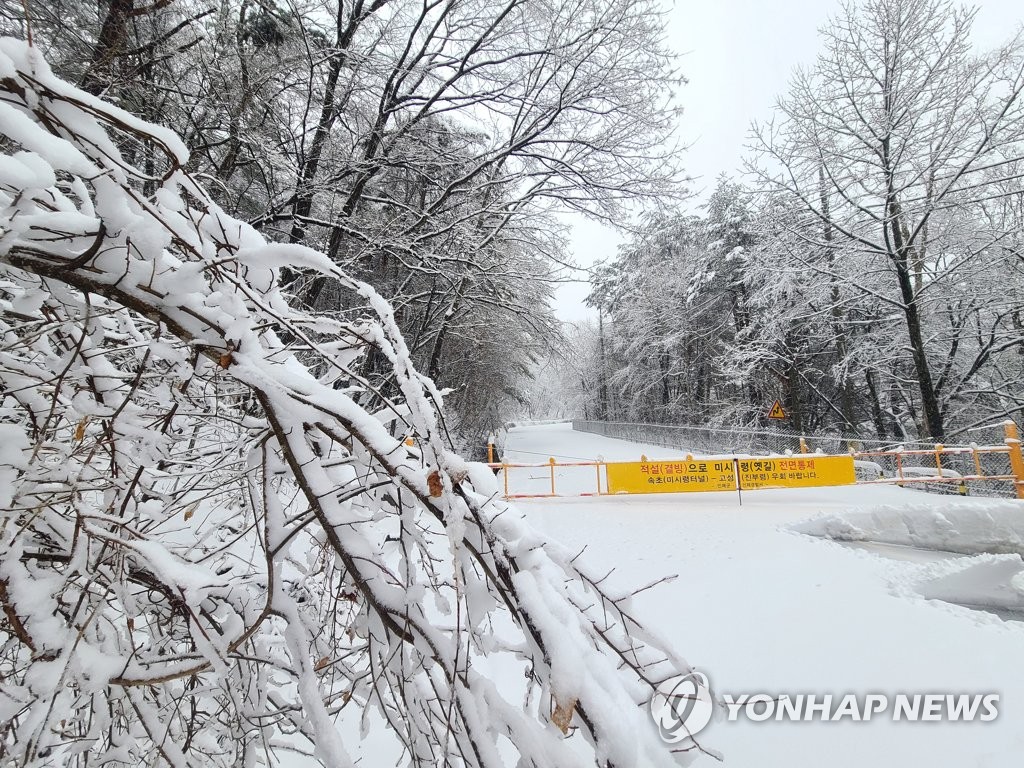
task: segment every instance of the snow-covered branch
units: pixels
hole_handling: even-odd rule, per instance
[[[644,707],[657,683],[687,667],[638,625],[622,596],[610,595],[565,552],[544,543],[498,495],[490,470],[447,451],[441,437],[439,392],[414,366],[389,304],[311,248],[273,243],[220,209],[186,170],[187,154],[178,138],[57,79],[34,48],[5,39],[0,42],[0,120],[8,152],[0,160],[0,382],[0,600],[3,604],[0,700],[1,752],[19,765],[83,763],[95,751],[116,764],[254,765],[278,749],[310,754],[329,766],[351,765],[355,756],[338,729],[349,713],[366,724],[387,721],[411,764],[498,765],[676,765],[681,756],[662,745]],[[351,297],[351,312],[328,314],[297,310],[278,281],[282,267],[317,275]],[[393,397],[370,391],[357,363],[368,353],[383,359]],[[591,747],[581,751],[563,732],[575,724]],[[151,159],[143,170],[131,164],[137,154]]]

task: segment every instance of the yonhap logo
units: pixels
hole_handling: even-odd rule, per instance
[[[659,730],[661,737],[666,743],[675,744],[693,736],[706,727],[712,718],[714,707],[708,679],[703,673],[693,671],[686,675],[672,677],[659,684],[650,702],[651,715]]]
[[[937,722],[991,723],[999,717],[1000,694],[993,692],[971,693],[934,693],[879,693],[834,695],[830,694],[722,694],[717,706],[726,712],[725,721],[732,722],[742,719],[750,723],[779,722],[837,722],[846,721],[863,722],[875,719],[886,719],[896,723]],[[650,713],[663,741],[676,744],[696,735],[710,723],[716,707],[707,676],[700,672],[693,671],[685,675],[672,677],[660,683],[650,701]]]
[[[942,693],[889,695],[873,693],[864,695],[848,694],[842,696],[807,694],[783,694],[775,696],[767,694],[744,695],[734,696],[724,693],[722,699],[727,710],[727,720],[734,723],[741,715],[750,722],[781,721],[797,722],[804,721],[838,722],[843,720],[859,722],[886,718],[896,722],[991,722],[998,717],[999,693],[956,694]]]

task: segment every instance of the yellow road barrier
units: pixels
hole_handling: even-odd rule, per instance
[[[1004,444],[985,446],[949,446],[938,444],[931,448],[912,450],[852,451],[847,455],[800,454],[742,458],[730,456],[697,457],[687,454],[684,459],[652,460],[642,457],[640,462],[614,462],[592,461],[558,462],[553,456],[543,463],[489,463],[492,468],[503,475],[505,498],[540,498],[560,495],[556,487],[556,469],[572,467],[594,467],[594,491],[569,491],[569,496],[755,490],[759,489],[840,486],[856,484],[957,484],[966,492],[968,482],[1011,482],[1019,499],[1024,499],[1024,454],[1016,425],[1008,420],[1004,425]],[[549,482],[546,493],[511,492],[508,470],[517,468],[544,468]],[[855,460],[873,464],[880,459],[892,464],[892,469],[875,479],[856,479]],[[982,458],[991,454],[1005,455],[1009,471],[987,473],[983,471]],[[972,464],[973,473],[954,472],[948,465],[958,460],[962,463],[965,458]],[[920,462],[935,464],[934,476],[922,471],[929,469]],[[800,449],[807,452],[807,441],[801,438]],[[602,473],[606,479],[602,489]]]
[[[607,492],[611,494],[629,493],[636,494],[665,492],[672,493],[694,491],[728,491],[736,489],[733,463],[732,459],[724,459],[628,462],[606,464]]]
[[[704,491],[723,491],[851,485],[856,482],[853,456],[832,456],[802,455],[789,457],[739,458],[734,459],[722,458],[698,459],[690,461],[650,461],[607,464],[608,494]],[[736,481],[737,467],[739,472],[739,487]]]

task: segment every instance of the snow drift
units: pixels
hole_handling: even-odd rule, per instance
[[[979,500],[973,501],[950,502],[939,509],[933,503],[915,502],[904,505],[889,505],[825,515],[790,526],[796,532],[842,541],[869,541],[968,554],[992,553],[1024,555],[1024,501]]]

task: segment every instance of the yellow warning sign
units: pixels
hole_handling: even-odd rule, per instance
[[[797,457],[769,457],[749,459],[738,459],[741,489],[752,490],[762,488],[792,488],[850,485],[856,482],[853,456],[819,456],[814,454]]]
[[[612,494],[627,493],[642,493],[735,490],[735,484],[732,459],[719,459],[610,463],[606,465],[608,492]]]
[[[792,488],[849,485],[855,483],[853,456],[828,456],[808,455],[799,457],[772,457],[735,459],[722,457],[690,460],[611,463],[606,465],[607,493],[614,494],[670,493],[702,491],[732,491],[737,489],[734,468],[738,464],[741,490],[753,490],[765,488]]]
[[[786,418],[786,414],[779,401],[776,399],[768,413],[768,418],[781,420]]]

